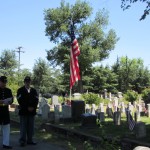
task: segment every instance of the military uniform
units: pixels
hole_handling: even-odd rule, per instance
[[[4,104],[0,104],[0,125],[5,125],[10,123],[10,118],[8,105]],[[0,88],[0,101],[3,101],[4,99],[13,97],[12,94],[11,90],[7,88],[3,88],[5,89]]]
[[[33,144],[31,145],[37,144],[33,142],[34,128],[34,117],[36,114],[36,110],[38,103],[38,98],[37,91],[33,88],[29,86],[28,89],[26,86],[22,86],[24,87],[19,88],[17,92],[17,99],[19,104],[19,108],[20,124],[20,137],[19,141],[21,146],[25,146],[26,142],[28,143],[26,144]],[[24,81],[25,82],[30,83],[31,78],[27,76]],[[30,108],[32,108],[32,111],[30,111]]]
[[[7,78],[5,76],[1,76],[0,79],[0,126],[2,127],[3,143],[3,148],[10,149],[13,147],[9,146],[10,128],[10,120],[9,109],[9,105],[13,103],[13,96],[11,90],[8,88],[6,88]]]

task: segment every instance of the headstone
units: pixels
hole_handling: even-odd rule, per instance
[[[137,102],[135,100],[133,103],[134,108],[136,108],[137,104]]]
[[[136,105],[137,111],[142,112],[142,106],[139,104]]]
[[[136,122],[140,121],[140,118],[141,114],[140,116],[142,109],[142,108],[140,104],[137,104],[136,107],[135,117],[135,121],[138,121]]]
[[[75,93],[72,95],[75,97],[73,98],[77,100],[81,99],[81,94],[79,93]]]
[[[150,150],[150,148],[148,147],[142,146],[138,146],[133,149],[134,150]]]
[[[104,99],[107,99],[107,89],[104,89]]]
[[[135,121],[136,122],[140,121],[140,113],[141,112],[137,111],[134,113],[134,117]]]
[[[72,100],[71,102],[71,106],[72,118],[74,122],[82,121],[81,120],[81,115],[85,113],[85,102],[82,100]]]
[[[125,113],[125,107],[124,102],[121,102],[121,112],[124,113]]]
[[[108,104],[106,111],[106,112],[108,116],[108,117],[113,118],[113,114],[112,107]]]
[[[60,105],[55,105],[54,108],[54,113],[55,123],[58,123],[60,119]]]
[[[96,127],[97,126],[96,123],[97,116],[92,114],[86,113],[84,114],[82,114],[81,126],[84,127],[91,127],[89,128],[93,127]]]
[[[120,125],[121,123],[121,112],[117,111],[118,112],[114,112],[113,121],[114,119],[114,124],[116,125]]]
[[[138,98],[138,102],[140,105],[141,101],[141,96],[139,96]]]
[[[95,115],[96,105],[94,104],[92,104],[91,111],[92,114]]]
[[[71,118],[71,106],[67,105],[62,105],[62,118],[65,119]]]
[[[52,98],[52,105],[59,105],[58,96],[57,95],[53,95]]]
[[[16,105],[15,110],[15,114],[18,114],[19,110],[19,105]]]
[[[146,127],[144,122],[137,122],[136,126],[135,127],[135,132],[136,138],[142,138],[146,137]]]
[[[42,119],[46,119],[44,120],[48,119],[48,115],[50,111],[50,106],[48,104],[44,104],[46,105],[42,106]]]
[[[109,100],[112,101],[112,96],[110,91],[109,94]]]
[[[150,104],[147,104],[148,108],[147,109],[148,116],[150,119]]]
[[[55,116],[54,111],[50,111],[48,114],[48,120],[52,122],[55,122]]]
[[[90,107],[89,104],[86,104],[85,107],[85,113],[91,113]]]
[[[100,122],[104,122],[105,121],[105,117],[104,112],[100,112],[99,115]]]
[[[43,96],[40,100],[39,104],[42,108],[46,103],[47,105],[47,101]]]
[[[118,104],[118,98],[116,96],[114,99],[114,111],[117,112]]]
[[[122,97],[122,92],[118,92],[118,98],[121,99],[122,99],[123,95]]]
[[[133,113],[133,108],[134,108],[132,104],[131,103],[130,101],[128,104],[128,108],[131,113]]]
[[[37,113],[37,115],[41,116],[42,115],[42,111],[41,102],[39,102],[39,107]]]
[[[103,103],[100,103],[99,107],[100,111],[100,112],[104,112],[104,108]]]

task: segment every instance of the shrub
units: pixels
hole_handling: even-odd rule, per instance
[[[142,93],[142,97],[143,101],[147,104],[148,103],[150,103],[150,88],[147,88],[143,90]]]
[[[125,100],[129,101],[127,102],[132,102],[132,103],[138,99],[138,93],[132,90],[128,90],[124,95]]]
[[[99,105],[100,102],[103,102],[103,98],[102,100],[98,95],[99,94],[89,93],[87,94],[82,94],[82,96],[85,101],[85,103],[89,104],[93,104],[93,103],[97,105]]]

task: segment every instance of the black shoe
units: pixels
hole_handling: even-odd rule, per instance
[[[27,142],[28,145],[36,145],[38,143],[34,142]]]
[[[20,144],[21,147],[24,147],[25,145],[24,141],[23,143],[22,141]]]
[[[12,149],[12,146],[3,145],[3,148],[6,149]]]
[[[20,146],[23,147],[25,146],[25,143],[20,143]]]

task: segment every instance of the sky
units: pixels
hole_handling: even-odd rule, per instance
[[[7,49],[16,51],[19,46],[21,46],[23,51],[20,56],[21,64],[21,69],[26,68],[32,70],[35,63],[38,58],[42,58],[46,60],[46,50],[51,49],[54,45],[45,34],[45,30],[44,11],[49,8],[56,8],[60,6],[61,0],[1,0],[0,11],[0,55],[3,50]],[[129,10],[123,11],[120,6],[121,4],[121,0],[90,0],[88,1],[93,8],[93,15],[88,19],[92,20],[98,10],[104,8],[109,11],[109,24],[108,28],[111,28],[115,30],[119,40],[116,44],[115,49],[111,51],[109,56],[106,60],[96,65],[102,64],[106,65],[107,64],[111,66],[116,61],[117,57],[127,56],[131,59],[135,58],[139,58],[143,59],[145,65],[150,69],[150,59],[149,52],[150,48],[149,43],[150,37],[150,15],[143,21],[139,21],[139,19],[142,14],[145,7],[144,3],[138,3],[133,5]],[[65,2],[69,2],[70,4],[74,4],[76,0],[65,0]],[[16,52],[17,60],[18,58],[18,53]]]

